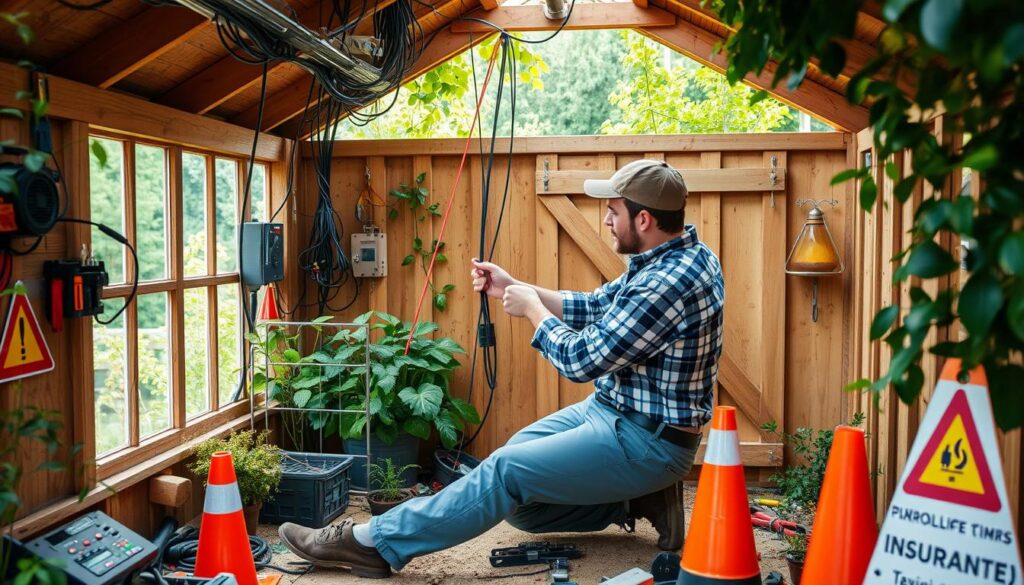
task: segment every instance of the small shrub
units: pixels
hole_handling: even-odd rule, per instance
[[[240,493],[243,503],[249,505],[267,501],[280,483],[282,472],[282,452],[278,447],[267,442],[269,431],[263,431],[258,434],[252,430],[245,430],[232,434],[228,439],[212,438],[198,445],[194,451],[195,461],[188,468],[203,480],[205,485],[210,469],[210,459],[215,452],[226,451],[231,453]]]
[[[786,546],[783,552],[795,561],[801,562],[805,559],[807,548],[807,535],[800,533],[785,536]]]
[[[390,458],[382,458],[381,464],[373,463],[369,464],[371,486],[375,488],[374,499],[385,502],[397,501],[403,499],[402,490],[405,486],[405,482],[401,476],[406,470],[418,467],[414,463],[397,468]]]

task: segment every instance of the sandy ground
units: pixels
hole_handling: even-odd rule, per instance
[[[514,546],[523,541],[546,540],[553,542],[572,542],[586,551],[581,559],[571,561],[570,578],[582,585],[596,585],[603,576],[614,576],[634,567],[648,569],[653,558],[659,552],[656,546],[657,533],[649,523],[641,520],[632,534],[613,527],[597,533],[569,533],[538,536],[522,532],[503,522],[477,538],[456,547],[416,559],[385,583],[393,584],[442,585],[466,585],[493,582],[503,585],[534,585],[551,583],[547,572],[532,576],[496,578],[503,574],[528,572],[541,569],[541,565],[496,569],[490,566],[488,559],[491,548]],[[358,578],[345,571],[317,568],[302,576],[283,576],[282,585],[325,585],[364,584],[378,582]],[[782,550],[784,543],[767,532],[755,530],[756,545],[761,557],[762,577],[774,570],[780,572],[788,579],[788,571]],[[280,546],[276,526],[261,526],[260,533],[275,548],[274,563],[283,566],[289,561],[301,561]],[[353,502],[337,522],[351,516],[357,521],[366,521],[370,516],[364,502],[354,497]],[[692,508],[695,485],[686,485],[687,522]]]

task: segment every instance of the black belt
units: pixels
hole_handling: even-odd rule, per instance
[[[660,432],[659,437],[671,443],[685,448],[696,449],[701,441],[701,434],[689,433],[664,424],[656,422],[648,416],[636,411],[622,411],[610,399],[599,392],[594,395],[597,401],[611,408],[623,417],[652,433]]]

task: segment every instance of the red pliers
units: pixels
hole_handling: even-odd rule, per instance
[[[807,535],[808,531],[805,527],[796,523],[780,518],[766,508],[758,505],[750,505],[751,522],[753,526],[764,528],[770,531],[786,536],[790,536],[798,534],[803,535]]]

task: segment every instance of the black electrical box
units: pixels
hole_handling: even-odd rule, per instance
[[[283,279],[284,257],[283,225],[279,223],[253,222],[242,223],[241,242],[242,247],[240,272],[243,285],[250,288],[257,288]]]
[[[103,288],[108,285],[108,277],[103,261],[55,260],[44,262],[44,274],[48,284],[47,307],[48,317],[54,332],[62,331],[64,319],[102,314],[104,307],[102,299]]]

